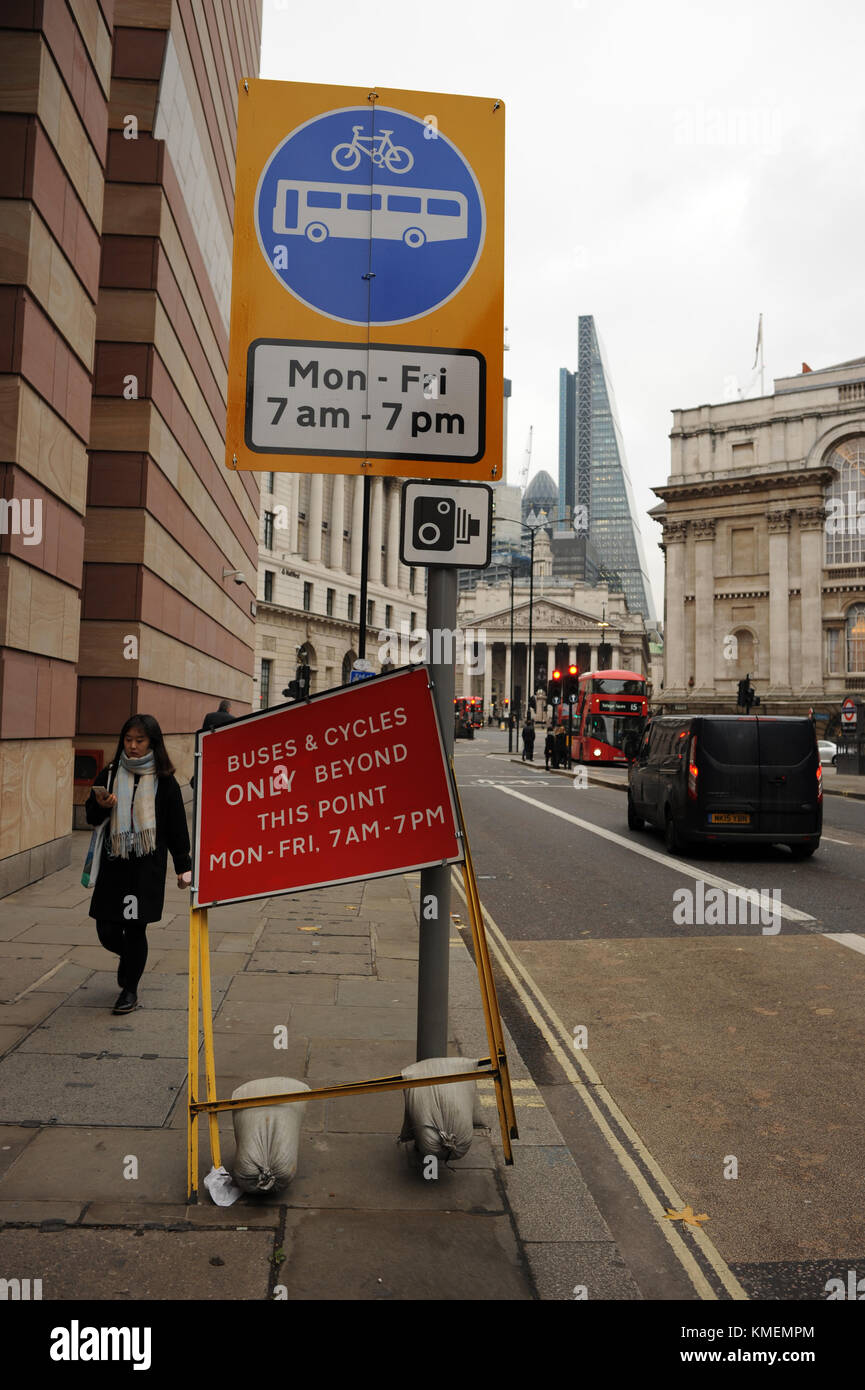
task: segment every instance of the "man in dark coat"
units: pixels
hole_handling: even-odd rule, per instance
[[[208,731],[234,721],[234,717],[230,712],[230,701],[226,699],[221,700],[217,711],[213,711],[205,715],[202,727],[202,731]]]
[[[535,733],[534,726],[531,720],[527,720],[522,730],[523,752],[523,760],[533,761],[533,753],[535,737]]]

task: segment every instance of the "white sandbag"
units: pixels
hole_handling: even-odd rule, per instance
[[[412,1088],[405,1091],[405,1116],[399,1143],[414,1139],[417,1151],[423,1156],[432,1155],[445,1161],[463,1157],[472,1143],[474,1105],[476,1086],[474,1081],[436,1086]],[[404,1068],[401,1074],[406,1080],[471,1071],[478,1067],[477,1059],[451,1058],[426,1059]]]
[[[236,1145],[236,1153],[232,1170],[235,1180],[244,1191],[252,1193],[278,1192],[290,1183],[297,1170],[300,1128],[307,1101],[279,1105],[247,1108],[232,1112]],[[284,1077],[272,1077],[244,1083],[232,1093],[232,1099],[244,1099],[263,1095],[296,1093],[310,1090],[304,1082]]]

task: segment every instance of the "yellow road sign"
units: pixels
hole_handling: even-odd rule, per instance
[[[227,426],[228,468],[498,480],[502,477],[504,108],[497,99],[364,88],[247,80],[240,83]]]

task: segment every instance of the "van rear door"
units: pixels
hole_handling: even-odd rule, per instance
[[[776,835],[780,841],[791,835],[812,835],[819,833],[817,772],[819,761],[814,727],[810,719],[757,717],[760,763],[760,813],[762,833]]]
[[[737,833],[747,830],[759,832],[760,786],[757,728],[757,718],[750,716],[713,718],[707,716],[694,719],[694,731],[697,737],[697,804],[700,829],[714,834]]]

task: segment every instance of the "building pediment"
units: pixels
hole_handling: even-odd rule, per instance
[[[573,633],[577,630],[598,628],[599,616],[587,613],[544,599],[535,602],[532,609],[532,627],[539,640],[542,629]],[[472,621],[472,626],[481,627],[488,633],[509,633],[511,621],[510,607],[488,614],[477,614]],[[529,627],[529,602],[522,602],[514,606],[514,631],[527,634]],[[616,626],[615,619],[611,625]]]

